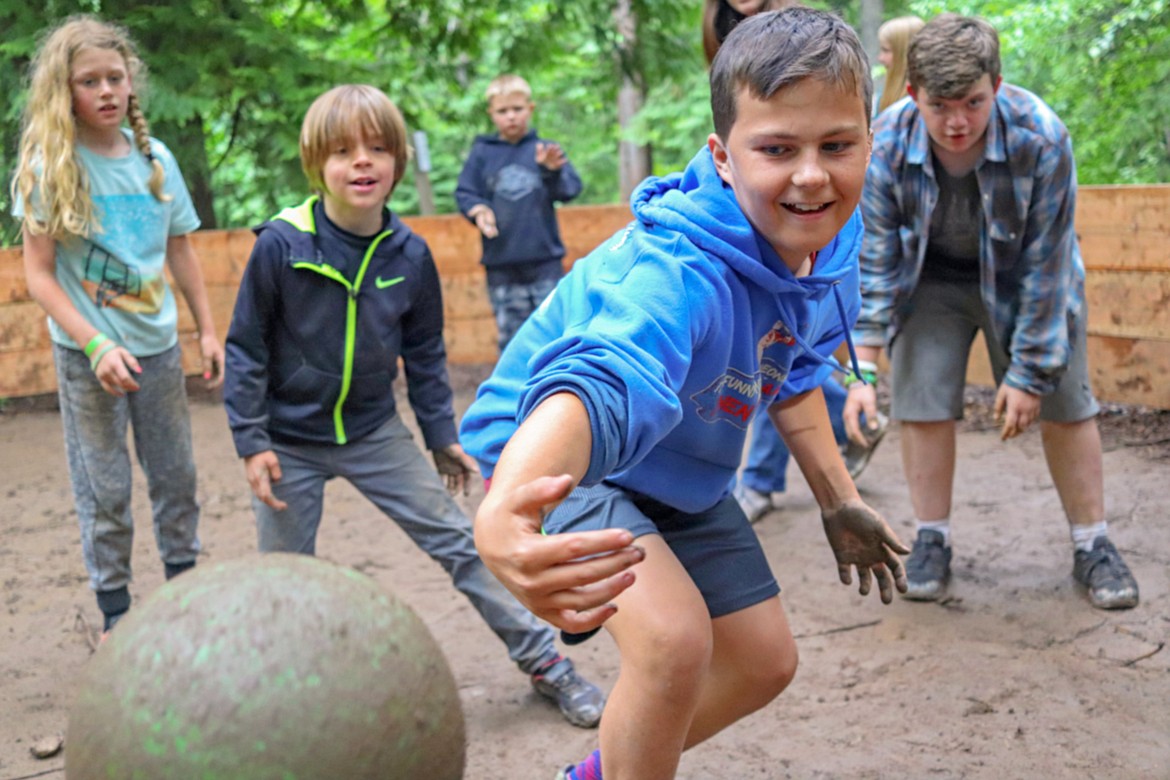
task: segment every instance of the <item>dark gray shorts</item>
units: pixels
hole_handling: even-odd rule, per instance
[[[994,334],[994,328],[982,300],[978,284],[958,284],[925,281],[920,283],[911,300],[912,313],[898,332],[890,348],[892,401],[891,412],[894,419],[912,422],[935,422],[961,419],[969,353],[977,331],[982,330],[996,384],[1001,383],[1011,359]],[[1077,422],[1093,417],[1100,410],[1089,383],[1084,315],[1075,322],[1071,335],[1071,350],[1069,366],[1054,392],[1042,397],[1039,415],[1040,420],[1056,422]]]
[[[659,534],[692,578],[704,599],[712,618],[734,613],[777,595],[780,591],[755,532],[735,500],[729,496],[707,510],[692,514],[683,512],[644,495],[607,483],[589,487],[579,487],[545,518],[544,529],[547,534],[621,528],[628,529],[637,537],[649,534]]]

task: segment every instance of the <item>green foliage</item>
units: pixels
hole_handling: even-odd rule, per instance
[[[296,146],[300,121],[311,100],[337,83],[364,82],[382,87],[402,109],[410,128],[427,132],[433,167],[430,176],[438,211],[452,211],[455,180],[475,134],[492,131],[482,93],[492,77],[516,71],[531,83],[537,108],[534,123],[542,135],[562,142],[586,184],[580,203],[606,203],[618,199],[616,96],[623,74],[644,88],[647,104],[626,139],[651,145],[656,174],[682,168],[704,141],[711,128],[705,68],[699,45],[700,0],[631,0],[638,22],[635,44],[626,46],[613,23],[614,0],[329,0],[48,0],[42,3],[0,0],[0,167],[6,185],[0,196],[0,244],[20,238],[11,217],[7,183],[15,161],[28,61],[44,28],[74,12],[93,12],[126,25],[136,37],[152,76],[145,107],[154,133],[174,149],[206,226],[235,227],[253,224],[306,194]],[[1065,120],[1073,136],[1082,183],[1170,181],[1170,0],[885,0],[886,17],[912,12],[928,17],[944,9],[984,15],[1002,31],[1006,78],[1041,94]],[[391,204],[402,213],[415,213],[419,202],[409,171]],[[808,0],[857,22],[860,0]]]

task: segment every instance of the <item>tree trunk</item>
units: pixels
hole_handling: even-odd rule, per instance
[[[878,35],[878,30],[883,21],[884,9],[883,0],[860,0],[860,37],[871,64],[876,64],[879,50]]]
[[[151,135],[163,139],[174,154],[179,164],[196,212],[201,222],[201,229],[216,229],[218,225],[214,209],[214,193],[211,185],[209,161],[207,155],[201,115],[197,114],[181,125],[162,121],[151,125]]]
[[[621,139],[619,142],[619,175],[620,197],[623,202],[628,199],[635,186],[651,173],[651,150],[649,145],[640,145],[624,140],[631,128],[634,119],[643,106],[645,95],[644,80],[636,68],[636,18],[633,12],[631,0],[617,0],[614,17],[621,41],[618,52],[618,62],[622,80],[618,95],[618,116]]]

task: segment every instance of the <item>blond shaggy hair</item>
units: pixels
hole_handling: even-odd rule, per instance
[[[361,84],[350,84],[335,87],[321,95],[311,104],[303,121],[299,144],[302,167],[312,189],[321,194],[326,192],[323,176],[324,165],[338,143],[364,138],[380,138],[396,159],[392,191],[405,174],[410,151],[405,122],[397,106],[379,88]]]
[[[490,105],[493,98],[516,94],[522,94],[527,101],[531,99],[532,91],[527,81],[518,75],[510,74],[502,74],[491,81],[485,91],[485,99]]]
[[[18,162],[11,189],[14,199],[19,198],[25,203],[24,228],[34,235],[44,234],[58,241],[72,235],[86,237],[101,231],[83,167],[76,152],[77,126],[73,111],[71,82],[73,61],[82,49],[104,49],[116,51],[123,59],[134,90],[129,96],[127,116],[136,147],[150,163],[152,172],[147,183],[152,196],[161,201],[170,200],[163,190],[165,174],[161,163],[152,152],[148,124],[142,111],[138,96],[145,86],[146,70],[127,31],[123,28],[90,15],[74,15],[46,33],[31,64],[29,83]]]

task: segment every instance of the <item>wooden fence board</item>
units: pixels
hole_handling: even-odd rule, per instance
[[[1076,219],[1088,273],[1086,287],[1090,303],[1089,350],[1094,389],[1102,400],[1170,407],[1170,185],[1143,187],[1084,187],[1080,189]],[[404,219],[431,245],[443,286],[448,356],[451,363],[486,363],[496,359],[496,330],[487,299],[480,257],[480,236],[473,226],[458,214]],[[44,316],[30,300],[24,279],[20,248],[0,249],[0,397],[28,395],[55,391],[55,378]],[[197,232],[191,238],[201,261],[219,337],[226,336],[239,280],[255,239],[250,229]],[[566,249],[566,268],[627,225],[631,217],[627,206],[569,206],[557,210]],[[198,346],[193,337],[194,323],[179,294],[180,332],[186,370],[196,374],[199,366]],[[976,341],[969,370],[969,382],[991,384],[981,340]]]
[[[1088,333],[1095,335],[1162,340],[1170,340],[1170,272],[1124,271],[1089,271],[1086,276],[1086,298],[1089,303]]]
[[[1105,186],[1083,187],[1079,189],[1075,225],[1086,267],[1097,270],[1153,270],[1170,271],[1170,185],[1145,186]]]

